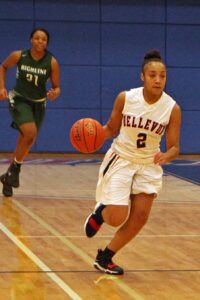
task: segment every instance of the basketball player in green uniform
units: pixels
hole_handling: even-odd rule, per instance
[[[49,34],[44,28],[37,28],[32,31],[30,36],[31,46],[30,50],[20,51],[14,51],[4,60],[0,66],[0,100],[9,99],[9,108],[13,120],[12,127],[19,130],[19,134],[13,159],[6,173],[0,176],[0,180],[3,185],[3,195],[8,197],[13,195],[13,187],[15,188],[19,187],[19,177],[20,169],[24,159],[29,152],[36,139],[45,114],[45,105],[47,99],[54,100],[60,95],[60,76],[59,65],[55,57],[50,52],[46,50],[49,40]],[[7,69],[15,66],[17,66],[16,79],[16,83],[14,89],[8,93],[5,85]],[[52,88],[48,91],[46,89],[46,84],[49,78],[50,79]]]

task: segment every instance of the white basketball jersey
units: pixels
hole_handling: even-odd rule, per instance
[[[176,102],[168,95],[164,91],[158,101],[153,104],[149,104],[144,100],[143,93],[143,87],[139,87],[126,92],[125,104],[122,113],[123,115],[121,127],[119,135],[115,138],[111,146],[112,150],[122,157],[136,163],[148,164],[153,162],[154,156],[156,153],[160,151],[160,142],[170,118],[171,112]]]

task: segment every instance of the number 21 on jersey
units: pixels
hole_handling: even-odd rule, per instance
[[[36,87],[37,85],[38,87],[38,75],[28,73],[27,75],[26,73],[26,77],[27,81],[32,82],[33,81]]]

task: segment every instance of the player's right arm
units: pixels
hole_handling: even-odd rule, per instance
[[[114,137],[115,136],[119,133],[121,127],[122,117],[123,117],[122,112],[124,107],[125,99],[125,93],[124,91],[120,93],[119,93],[116,99],[110,116],[107,122],[104,126],[105,135],[105,139],[109,139]]]
[[[8,98],[8,93],[7,91],[5,81],[6,83],[6,77],[7,69],[12,67],[17,64],[21,55],[21,51],[14,51],[1,63],[0,68],[0,100]]]

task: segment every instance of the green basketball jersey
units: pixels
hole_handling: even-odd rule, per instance
[[[14,90],[16,94],[21,96],[28,100],[39,100],[46,97],[46,83],[50,77],[51,71],[51,66],[52,54],[47,50],[43,58],[37,61],[33,59],[30,53],[30,50],[26,50],[21,52],[21,56],[17,64],[16,83]]]

